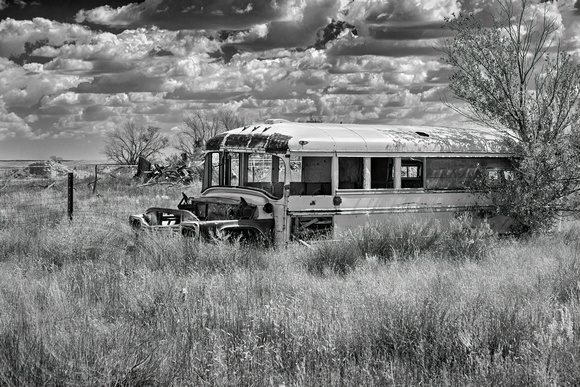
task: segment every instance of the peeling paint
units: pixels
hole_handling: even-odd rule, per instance
[[[280,152],[282,153],[288,150],[288,144],[292,136],[279,133],[274,133],[269,136],[269,140],[266,147],[266,152]]]
[[[226,137],[226,133],[222,133],[209,139],[206,143],[206,150],[218,150],[221,148],[223,141]]]
[[[224,146],[227,147],[234,147],[239,148],[248,146],[248,143],[251,138],[252,137],[244,134],[228,134],[230,135],[226,136]]]
[[[250,148],[256,148],[260,149],[266,147],[266,144],[270,136],[261,134],[255,134],[251,136],[248,146]]]

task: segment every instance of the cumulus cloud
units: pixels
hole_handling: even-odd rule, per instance
[[[580,23],[578,23],[573,25],[567,30],[566,47],[568,51],[573,57],[576,63],[580,63]]]
[[[131,3],[117,8],[113,8],[108,5],[101,6],[90,10],[80,10],[74,19],[79,23],[85,22],[85,21],[97,24],[116,26],[128,26],[137,22],[143,13],[155,12],[157,8],[162,2],[161,0],[147,0],[142,3]]]
[[[9,18],[4,20],[0,21],[0,57],[7,58],[12,56],[16,57],[26,52],[25,45],[28,43],[34,43],[38,41],[46,41],[46,44],[57,46],[63,45],[66,42],[84,38],[92,35],[92,32],[87,28],[79,25],[66,23],[61,23],[42,18],[35,18],[31,20],[16,20]]]
[[[112,106],[131,106],[130,96],[126,93],[110,94],[95,94],[85,93],[81,94],[69,91],[57,95],[44,97],[41,101],[41,106],[44,107],[54,106],[67,107],[81,107],[101,105]]]
[[[96,121],[105,121],[109,119],[116,114],[117,108],[109,106],[99,105],[91,105],[82,109],[80,115],[80,119],[87,122]]]
[[[26,68],[18,66],[10,61],[4,60],[0,62],[0,67],[2,75],[0,79],[0,94],[2,94],[4,103],[9,107],[30,107],[34,105],[44,96],[58,93],[76,86],[83,82],[90,81],[91,78],[68,75],[51,74],[47,72],[29,72]]]
[[[76,11],[76,22],[86,26],[39,18],[28,20],[3,19],[0,23],[0,91],[2,98],[0,113],[0,136],[35,137],[43,127],[43,135],[65,139],[95,139],[108,129],[132,120],[141,124],[175,128],[182,124],[184,116],[197,110],[210,113],[226,106],[252,120],[275,117],[301,121],[313,116],[336,122],[366,122],[437,123],[458,119],[440,101],[441,95],[449,92],[446,87],[450,69],[439,62],[440,53],[433,49],[441,38],[448,37],[449,31],[439,28],[443,18],[459,11],[479,14],[493,4],[494,0],[277,0],[270,1],[199,0],[195,2],[180,0],[136,0],[121,7],[102,6]],[[562,0],[547,4],[550,14],[565,24],[565,43],[580,62],[580,33],[572,7],[573,0]],[[96,25],[102,26],[104,31],[90,30]]]
[[[105,93],[109,94],[113,93],[132,92],[156,92],[163,91],[163,86],[167,84],[167,78],[161,74],[147,77],[137,72],[127,72],[113,75],[105,75],[97,77],[90,81],[84,82],[79,82],[74,91],[81,93]]]
[[[76,22],[89,22],[108,26],[123,27],[156,26],[169,30],[206,30],[217,31],[221,30],[234,31],[232,35],[234,43],[260,47],[288,47],[312,44],[316,38],[316,32],[336,16],[339,9],[339,0],[286,0],[245,2],[241,3],[236,0],[201,0],[195,6],[180,0],[147,0],[142,3],[133,3],[116,8],[105,6],[77,12]]]
[[[190,56],[190,57],[178,60],[173,64],[172,64],[168,73],[169,76],[182,77],[195,77],[199,76],[202,70],[201,68],[202,66],[199,57],[195,56]]]
[[[248,40],[242,43],[244,47],[249,47],[255,50],[260,50],[269,49],[275,47],[298,47],[311,46],[316,42],[317,36],[317,32],[327,26],[337,14],[339,10],[339,3],[335,0],[312,0],[307,2],[305,1],[287,2],[283,11],[285,16],[277,20],[271,21],[268,25],[268,34],[262,39]]]
[[[105,6],[79,11],[76,16],[76,22],[88,22],[116,27],[156,25],[163,28],[176,30],[183,29],[247,29],[253,25],[285,18],[302,5],[303,0],[287,0],[265,1],[241,2],[237,0],[200,0],[193,4],[187,1],[179,0],[146,0],[141,3],[135,2],[116,8]]]
[[[2,98],[0,98],[0,140],[3,140],[11,138],[24,138],[33,139],[35,136],[27,120],[21,118],[16,114],[8,111]]]
[[[415,37],[428,37],[433,34],[445,17],[449,16],[453,13],[459,13],[461,9],[459,2],[455,0],[419,0],[415,1],[397,0],[380,1],[376,0],[348,2],[341,10],[342,19],[357,27],[358,33],[362,36],[376,36],[377,38],[404,39],[410,34]]]
[[[76,59],[72,59],[56,58],[43,66],[43,70],[61,70],[68,73],[73,72],[89,72],[93,70],[93,64],[87,61]]]
[[[124,116],[113,116],[105,120],[93,121],[86,121],[82,120],[82,114],[81,114],[60,117],[52,126],[49,132],[51,138],[60,140],[67,139],[85,139],[103,136],[107,131],[123,125],[125,118]]]
[[[253,10],[253,4],[249,2],[245,8],[239,8],[235,6],[232,7],[232,11],[237,14],[242,14],[250,12]]]
[[[460,11],[460,4],[455,0],[423,0],[410,2],[405,0],[375,1],[370,0],[361,6],[364,10],[364,16],[366,21],[374,23],[383,23],[391,21],[401,22],[406,21],[408,22],[442,20],[447,16]]]

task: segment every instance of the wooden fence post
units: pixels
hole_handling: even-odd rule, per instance
[[[68,215],[70,220],[72,221],[73,217],[73,178],[74,174],[71,172],[69,173],[68,174],[68,201],[67,199],[68,205]]]
[[[92,193],[95,194],[97,190],[98,171],[98,164],[95,164],[95,174],[93,188]]]

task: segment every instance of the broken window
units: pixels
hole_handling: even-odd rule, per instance
[[[339,178],[338,189],[363,189],[363,180],[364,176],[363,169],[363,157],[339,157]]]
[[[502,182],[507,181],[513,180],[514,176],[513,175],[513,170],[493,168],[486,169],[487,177],[487,181],[489,185],[495,187],[499,186]]]
[[[234,187],[238,186],[257,188],[265,191],[277,198],[283,197],[285,174],[285,166],[284,161],[277,156],[272,154],[240,153],[219,153],[215,152],[207,155],[206,159],[204,183],[204,188],[215,186],[227,186]]]
[[[277,156],[269,154],[260,154],[254,153],[244,155],[247,161],[243,179],[243,186],[258,188],[270,193],[277,198],[281,198],[283,195],[285,175],[285,165],[283,160]]]
[[[484,171],[488,171],[487,176],[490,182],[497,181],[502,177],[509,178],[510,161],[506,158],[479,157],[466,158],[468,157],[457,157],[453,158],[428,158],[426,164],[426,189],[464,189],[476,186]]]
[[[331,195],[331,189],[332,163],[332,157],[314,157],[307,156],[303,157],[292,157],[290,161],[291,171],[290,195]]]
[[[401,188],[423,188],[423,163],[422,159],[408,158],[401,158]]]
[[[208,153],[205,158],[204,171],[204,182],[203,189],[214,186],[218,186],[220,181],[220,154],[216,152]]]

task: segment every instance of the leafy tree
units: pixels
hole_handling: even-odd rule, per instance
[[[127,122],[124,126],[107,132],[106,137],[107,137],[105,147],[102,152],[111,161],[122,164],[137,164],[139,157],[148,159],[157,155],[170,144],[166,135],[162,134],[160,128],[152,126],[145,127],[139,126],[133,122]]]
[[[186,117],[184,121],[185,125],[177,135],[177,142],[174,147],[182,153],[185,153],[191,159],[199,159],[205,146],[206,141],[212,137],[224,131],[247,125],[246,119],[235,112],[230,110],[221,110],[214,114],[206,114],[202,112],[196,112],[190,116]]]
[[[550,17],[548,4],[532,4],[526,0],[515,3],[509,0],[498,0],[496,11],[490,11],[492,25],[487,27],[472,15],[454,15],[446,20],[446,26],[456,33],[453,39],[447,40],[440,48],[445,55],[444,61],[454,68],[449,87],[457,99],[466,103],[452,105],[456,110],[475,122],[495,129],[502,133],[514,154],[513,171],[497,190],[486,187],[500,212],[519,221],[523,232],[532,232],[552,225],[560,211],[573,209],[572,197],[580,188],[580,132],[579,125],[580,69],[572,60],[571,56],[562,49],[558,36],[560,26],[556,20]]]

